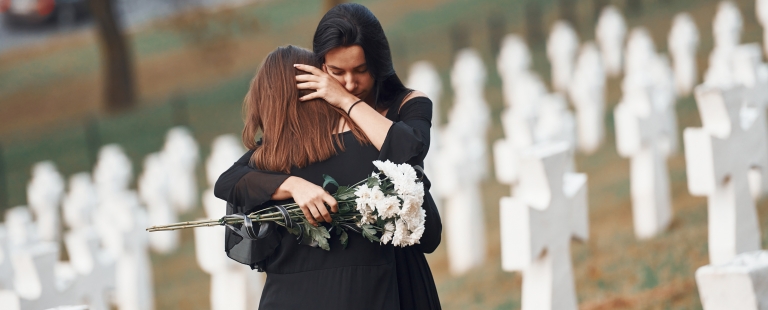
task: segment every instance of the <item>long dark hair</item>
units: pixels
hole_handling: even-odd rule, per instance
[[[315,99],[300,103],[299,98],[311,91],[296,89],[295,75],[308,74],[293,67],[296,62],[320,67],[313,53],[305,49],[289,45],[284,47],[279,47],[266,57],[253,80],[243,103],[244,120],[245,124],[242,136],[245,147],[256,150],[251,157],[251,165],[259,169],[289,173],[292,167],[302,168],[309,164],[325,160],[336,154],[336,147],[345,150],[340,134],[334,135],[343,122],[348,125],[357,140],[364,144],[370,143],[364,133],[349,117],[345,112],[330,105],[322,99]],[[262,144],[258,148],[255,138],[259,130],[263,133]]]
[[[355,45],[361,46],[364,51],[367,67],[374,80],[373,92],[375,100],[372,104],[378,109],[390,108],[398,97],[407,90],[395,72],[388,41],[380,23],[370,10],[362,5],[354,3],[344,3],[334,7],[325,14],[319,23],[313,38],[313,49],[320,62],[324,63],[326,54],[334,48]]]

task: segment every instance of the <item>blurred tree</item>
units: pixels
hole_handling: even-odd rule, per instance
[[[541,10],[540,5],[536,0],[530,0],[526,3],[525,10],[526,34],[527,40],[529,45],[534,46],[541,44],[543,41],[542,18],[542,14]]]
[[[100,43],[105,84],[105,97],[107,110],[111,112],[124,110],[133,106],[135,97],[134,77],[130,50],[116,18],[113,8],[112,0],[88,0],[88,4],[96,26]]]
[[[332,8],[339,4],[346,2],[347,1],[341,0],[324,0],[324,10],[323,14]]]

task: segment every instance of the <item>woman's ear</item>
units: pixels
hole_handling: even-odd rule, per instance
[[[322,68],[323,72],[327,72],[326,73],[328,72],[327,69],[326,65],[324,64],[323,63]]]

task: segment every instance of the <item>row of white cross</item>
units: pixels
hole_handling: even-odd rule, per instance
[[[666,160],[679,149],[675,98],[690,95],[697,83],[696,53],[699,40],[698,30],[689,13],[675,15],[668,38],[672,61],[657,52],[650,34],[642,26],[631,30],[625,41],[627,27],[618,9],[610,5],[603,10],[596,30],[597,44],[588,42],[580,45],[575,30],[564,21],[555,22],[546,49],[551,64],[553,93],[549,93],[541,79],[531,68],[531,54],[521,37],[511,34],[504,39],[497,63],[506,107],[501,116],[505,138],[494,143],[493,152],[497,181],[511,185],[511,197],[502,198],[500,205],[502,264],[505,270],[523,272],[523,309],[575,309],[577,305],[571,268],[569,242],[588,238],[588,215],[586,203],[586,175],[574,172],[573,149],[589,154],[597,150],[604,137],[605,75],[617,76],[623,71],[622,98],[614,110],[617,153],[630,159],[631,190],[635,235],[640,239],[652,238],[666,230],[672,219],[671,194]],[[697,274],[704,309],[768,309],[768,262],[768,254],[757,252],[737,255],[760,249],[760,234],[754,200],[768,189],[768,182],[760,182],[761,172],[768,170],[768,147],[765,109],[768,104],[768,66],[763,61],[759,44],[740,44],[741,15],[734,3],[722,1],[713,24],[716,43],[702,85],[696,88],[695,95],[704,127],[685,129],[685,149],[690,194],[708,197],[710,266],[703,267]],[[485,263],[485,243],[480,182],[487,176],[484,140],[490,117],[483,93],[486,72],[478,54],[471,49],[459,52],[450,76],[455,95],[447,126],[438,127],[439,112],[435,109],[431,151],[426,163],[427,173],[434,176],[434,196],[445,201],[444,217],[450,271],[459,275]],[[427,62],[413,65],[408,86],[425,91],[437,103],[441,90],[439,76]],[[768,22],[768,0],[758,2],[758,17],[764,25]],[[574,116],[567,106],[567,98],[576,112]]]
[[[160,152],[146,155],[144,169],[138,180],[138,193],[128,188],[133,175],[132,165],[122,148],[115,144],[102,147],[93,173],[77,173],[70,177],[68,193],[63,178],[52,162],[42,162],[34,165],[27,193],[29,207],[16,207],[6,211],[4,223],[0,225],[0,302],[4,309],[46,309],[60,306],[85,304],[91,309],[109,309],[111,304],[120,309],[154,310],[153,281],[148,249],[163,254],[174,252],[179,245],[179,231],[146,234],[145,227],[176,222],[179,214],[190,210],[197,205],[198,192],[195,174],[199,153],[197,143],[187,129],[178,127],[169,130],[164,147]],[[227,258],[224,249],[223,230],[214,228],[195,230],[197,257],[202,269],[211,275],[211,309],[246,309],[259,301],[263,280],[261,275]],[[206,167],[209,187],[202,196],[207,218],[219,218],[225,213],[225,203],[213,196],[212,187],[219,175],[243,154],[244,150],[237,138],[229,134],[215,139]],[[69,261],[59,261],[60,251],[59,244],[63,241],[69,257]],[[61,238],[62,228],[60,212],[68,229]]]

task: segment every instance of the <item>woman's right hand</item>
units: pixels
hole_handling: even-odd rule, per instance
[[[289,193],[291,197],[301,209],[305,216],[308,222],[314,226],[318,226],[318,222],[332,222],[331,212],[338,213],[338,205],[336,200],[327,192],[323,188],[300,177],[291,176],[281,185],[278,191],[285,191]],[[330,205],[330,213],[326,205]]]

